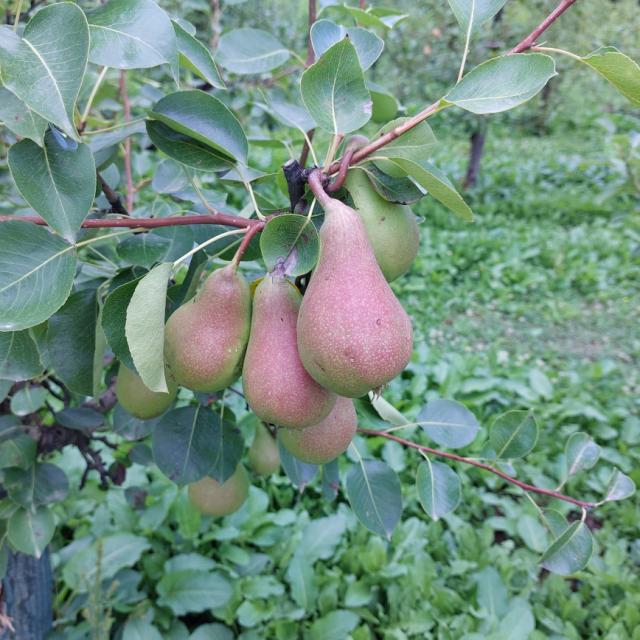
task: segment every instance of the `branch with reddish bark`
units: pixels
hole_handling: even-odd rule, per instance
[[[543,495],[570,503],[585,509],[591,509],[597,507],[596,503],[580,500],[555,491],[538,487],[521,481],[511,476],[488,464],[475,459],[462,456],[452,453],[442,451],[418,444],[394,435],[388,432],[369,429],[358,429],[358,432],[370,436],[385,438],[407,447],[415,449],[423,453],[464,463],[490,472],[527,492]]]
[[[135,192],[132,175],[131,154],[131,141],[128,136],[124,141],[124,166],[126,182],[126,207],[128,211],[132,211],[134,206],[134,198]],[[120,71],[119,86],[119,91],[123,104],[124,119],[126,123],[131,120],[131,110],[126,79],[126,70]]]

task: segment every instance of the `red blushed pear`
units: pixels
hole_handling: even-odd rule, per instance
[[[174,312],[167,322],[165,329],[165,359],[172,374],[177,383],[195,391],[214,392],[226,388],[239,377],[250,330],[251,296],[248,283],[236,270],[233,263],[215,271],[210,275],[197,295]]]
[[[325,211],[325,219],[320,231],[321,249],[319,260],[313,273],[299,312],[297,331],[298,350],[304,367],[318,383],[342,396],[359,397],[386,384],[403,370],[409,361],[412,353],[413,339],[411,321],[391,290],[377,262],[361,217],[355,210],[326,194],[319,183],[317,174],[312,174],[309,183]]]
[[[293,429],[299,429],[316,424],[325,418],[334,406],[336,399],[335,394],[319,385],[305,370],[298,354],[296,327],[301,299],[299,291],[283,275],[267,275],[256,288],[254,296],[250,338],[243,366],[243,387],[246,400],[253,411],[262,421]]]

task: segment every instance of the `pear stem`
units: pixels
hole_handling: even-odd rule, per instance
[[[315,169],[308,175],[308,185],[317,200],[325,209],[333,199],[327,193],[324,189],[323,184],[324,179],[321,169]]]
[[[358,429],[359,433],[365,434],[370,436],[386,438],[407,447],[415,449],[424,454],[428,454],[449,459],[471,465],[488,471],[517,486],[525,491],[544,495],[567,502],[586,509],[595,508],[598,504],[573,498],[564,494],[525,483],[501,471],[490,465],[474,459],[420,445],[387,432],[370,429]]]

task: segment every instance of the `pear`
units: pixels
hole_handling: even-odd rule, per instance
[[[387,281],[391,282],[408,271],[418,253],[420,236],[416,218],[409,206],[390,202],[381,197],[374,189],[365,171],[356,168],[349,171],[344,184],[351,196],[356,209],[361,216],[376,259]]]
[[[338,396],[334,409],[327,418],[318,424],[301,430],[278,429],[278,437],[285,449],[301,461],[313,464],[325,464],[335,459],[347,449],[356,432],[357,426],[357,417],[353,402],[351,399]]]
[[[302,297],[297,289],[282,275],[267,275],[257,287],[254,295],[250,337],[243,368],[243,384],[245,397],[251,409],[262,421],[289,428],[302,428],[316,424],[327,416],[335,404],[336,395],[318,384],[305,370],[298,353],[296,328],[299,309]]]
[[[298,349],[304,367],[318,383],[342,396],[359,397],[374,389],[378,389],[399,374],[410,360],[413,340],[411,321],[391,290],[376,260],[361,217],[355,210],[339,201],[325,195],[322,204],[326,217],[319,233],[321,244],[320,256],[301,305],[297,327]]]
[[[255,473],[259,475],[269,475],[275,472],[280,466],[280,458],[278,446],[274,438],[264,424],[260,423],[257,426],[255,436],[248,453],[248,461],[250,466]]]
[[[232,476],[222,484],[210,477],[206,476],[188,487],[189,500],[196,509],[202,513],[215,516],[222,516],[230,514],[238,510],[247,499],[249,488],[249,479],[245,467],[240,462]]]
[[[175,311],[167,321],[165,329],[165,358],[168,366],[177,383],[195,391],[206,392],[216,392],[228,386],[239,377],[250,328],[251,300],[250,288],[245,279],[236,272],[235,264],[229,264],[210,275],[198,294]]]
[[[152,391],[145,385],[139,375],[124,365],[120,364],[117,377],[115,389],[116,396],[121,406],[133,416],[142,420],[152,419],[162,414],[172,405],[177,393],[177,386],[171,375],[166,375],[169,392],[165,393]]]

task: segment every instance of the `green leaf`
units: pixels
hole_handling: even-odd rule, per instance
[[[96,410],[88,407],[68,407],[55,414],[56,421],[65,427],[80,431],[91,431],[97,429],[105,423],[103,414]]]
[[[208,475],[222,483],[233,474],[242,455],[243,441],[237,431],[227,422],[220,423],[219,415],[209,408],[198,405],[179,408],[170,411],[163,416],[153,430],[153,453],[156,464],[167,477],[177,484],[186,484],[196,482]]]
[[[45,142],[43,148],[30,140],[22,140],[9,149],[8,162],[11,173],[17,187],[23,197],[29,204],[52,228],[69,241],[73,242],[93,203],[96,187],[96,172],[92,153],[87,145],[80,143],[76,149],[62,149],[49,131],[45,137]]]
[[[163,637],[156,627],[150,623],[139,618],[130,618],[124,626],[122,633],[121,640],[163,640]]]
[[[94,355],[96,343],[95,336],[98,309],[95,289],[84,289],[71,295],[62,308],[50,318],[46,335],[46,341],[48,352],[48,362],[59,377],[71,391],[87,396],[92,396],[94,385]]]
[[[225,33],[221,36],[216,56],[218,63],[224,68],[237,74],[257,74],[267,72],[280,66],[289,59],[290,54],[288,49],[283,45],[271,34],[262,30],[247,28],[240,28]]]
[[[397,157],[399,158],[389,158],[389,162],[398,166],[421,186],[433,197],[462,219],[468,222],[473,222],[473,214],[470,208],[449,180],[438,168],[423,160],[419,162]]]
[[[39,558],[42,554],[51,540],[55,530],[54,518],[48,507],[40,507],[34,511],[22,508],[15,511],[8,521],[7,529],[9,542],[18,551]]]
[[[148,269],[158,262],[165,260],[170,244],[170,240],[154,233],[145,233],[131,236],[119,242],[117,248],[118,255],[127,265],[141,266]]]
[[[318,260],[320,245],[317,231],[313,223],[304,216],[295,214],[284,214],[273,218],[268,222],[260,237],[260,246],[263,259],[269,272],[276,271],[283,274],[295,277],[306,273],[312,270]]]
[[[290,586],[292,598],[298,605],[306,611],[310,611],[314,608],[317,597],[317,588],[315,580],[315,575],[313,567],[303,555],[295,553],[291,559],[287,568],[286,574],[286,578]]]
[[[636,106],[640,106],[640,65],[614,47],[602,47],[579,59],[596,71],[618,90],[622,94]]]
[[[82,593],[95,587],[96,572],[100,571],[100,577],[104,580],[110,580],[123,568],[133,566],[140,558],[143,553],[152,546],[146,538],[128,533],[117,533],[97,540],[90,546],[83,549],[71,557],[61,570],[65,582],[72,589]],[[101,548],[99,553],[97,547]]]
[[[39,324],[48,318],[63,305],[70,292],[75,274],[76,259],[75,247],[42,227],[25,222],[10,221],[2,223],[2,232],[0,236],[0,331],[14,331],[28,328]]]
[[[565,477],[567,478],[585,470],[591,469],[597,462],[600,456],[601,449],[588,434],[581,432],[576,432],[571,435],[567,442],[565,450]]]
[[[402,513],[402,500],[400,483],[395,472],[384,463],[376,460],[361,460],[349,469],[346,480],[346,493],[354,513],[366,528],[375,533],[390,538],[393,530],[399,521]]]
[[[631,478],[621,472],[617,469],[614,469],[611,478],[607,487],[605,496],[602,502],[608,502],[622,500],[627,498],[634,494],[635,490],[635,484]]]
[[[34,378],[41,374],[44,368],[41,362],[36,344],[28,330],[16,332],[0,332],[0,379],[6,379],[14,381],[21,381]]]
[[[480,606],[492,616],[501,618],[509,611],[509,604],[508,593],[503,581],[499,574],[494,567],[488,566],[476,574],[475,578],[478,586],[477,599]]]
[[[218,623],[202,624],[189,636],[189,640],[234,640],[234,633],[227,627]]]
[[[424,509],[431,518],[436,520],[454,510],[460,501],[461,495],[461,487],[459,477],[448,465],[438,462],[433,462],[427,459],[418,466],[416,478],[416,484],[419,500]]]
[[[289,453],[278,438],[279,453],[282,466],[289,480],[302,492],[307,485],[314,479],[317,473],[318,469],[317,465],[306,463],[299,460]]]
[[[345,610],[335,610],[314,621],[309,630],[308,636],[309,640],[344,640],[357,626],[359,622],[359,617],[356,613]]]
[[[464,406],[451,400],[443,399],[437,399],[428,403],[421,411],[416,420],[430,438],[442,446],[453,448],[463,447],[471,443],[476,437],[479,427],[477,420],[473,414]]]
[[[63,500],[67,496],[69,489],[69,483],[65,472],[59,467],[52,463],[32,464],[29,469],[8,469],[5,474],[4,485],[9,496],[12,501],[24,507],[30,507],[34,505],[45,505]]]
[[[143,439],[152,433],[153,428],[157,425],[158,419],[148,420],[141,420],[129,414],[118,404],[115,408],[113,414],[113,431],[128,441],[134,441]]]
[[[13,414],[19,416],[24,416],[35,412],[44,406],[47,395],[47,390],[41,386],[25,386],[14,393],[11,398],[10,409]]]
[[[490,428],[489,440],[491,447],[495,450],[497,459],[509,459],[522,457],[526,455],[534,448],[538,435],[538,428],[532,411],[514,410],[501,414],[495,418]]]
[[[31,139],[39,145],[43,144],[45,132],[47,128],[47,120],[38,115],[28,108],[25,103],[4,87],[0,86],[0,119],[5,127],[6,127],[19,137]]]
[[[527,101],[539,92],[552,77],[556,75],[554,60],[550,56],[538,53],[499,56],[481,64],[464,76],[461,80],[444,98],[445,103],[454,104],[461,108],[476,114],[496,113],[513,108]]]
[[[187,570],[164,574],[156,587],[158,595],[158,604],[169,608],[177,617],[190,613],[195,613],[224,606],[230,599],[233,593],[232,585],[222,574],[203,571]]]
[[[91,35],[90,61],[95,64],[122,69],[147,68],[167,63],[173,65],[177,60],[177,52],[176,39],[172,23],[168,15],[152,0],[110,0],[107,4],[87,13]]]
[[[366,172],[375,191],[383,198],[388,201],[403,204],[411,204],[416,202],[425,195],[408,176],[397,178],[389,175],[385,173],[372,163],[360,166],[354,167],[351,170],[361,170]]]
[[[368,80],[366,85],[370,93],[372,101],[372,122],[388,122],[395,118],[400,106],[395,96],[379,85]]]
[[[544,513],[552,528],[555,539],[541,557],[541,565],[550,572],[562,575],[570,575],[584,568],[591,558],[593,544],[591,533],[583,521],[576,521],[567,526],[563,516],[556,512],[549,510]]]
[[[218,98],[199,90],[179,91],[164,97],[154,105],[149,117],[160,121],[175,131],[208,147],[216,154],[225,158],[230,162],[234,159],[244,164],[247,162],[248,142],[241,125],[233,113]]]
[[[125,327],[125,334],[135,368],[146,386],[153,391],[167,393],[168,389],[165,378],[164,361],[164,333],[166,294],[168,280],[172,269],[171,263],[163,263],[156,266],[138,282],[127,308]]]
[[[315,124],[313,119],[305,107],[293,103],[287,102],[277,95],[270,98],[269,105],[259,105],[285,126],[290,128],[294,128],[304,133],[313,128]]]
[[[362,70],[354,47],[348,39],[344,39],[331,47],[311,66],[302,74],[301,89],[303,102],[311,115],[320,127],[334,134],[345,134],[360,128],[370,120],[372,108],[371,97],[365,84]]]
[[[462,30],[466,33],[472,31],[478,26],[494,17],[502,8],[506,3],[507,0],[448,0],[450,6]]]
[[[546,530],[539,520],[528,514],[525,514],[518,517],[516,528],[518,533],[522,538],[527,546],[535,552],[542,553],[546,547],[548,538]]]
[[[355,49],[361,68],[365,71],[372,66],[382,53],[384,46],[384,41],[375,34],[360,27],[354,27],[346,28],[329,20],[322,19],[316,21],[312,26],[310,34],[314,51],[317,57],[321,55],[332,46],[345,38],[349,38]]]
[[[0,444],[0,469],[14,467],[25,470],[32,466],[36,456],[37,448],[37,443],[33,438],[25,434],[21,434]]]
[[[224,89],[225,85],[219,73],[209,49],[195,37],[190,34],[184,29],[174,20],[173,25],[176,37],[180,64],[194,73],[215,88]]]
[[[85,15],[75,3],[61,2],[41,8],[29,21],[21,38],[8,27],[0,27],[0,63],[3,84],[39,116],[56,125],[70,137],[77,140],[77,133],[73,122],[75,105],[86,69],[89,47],[89,31]]]

